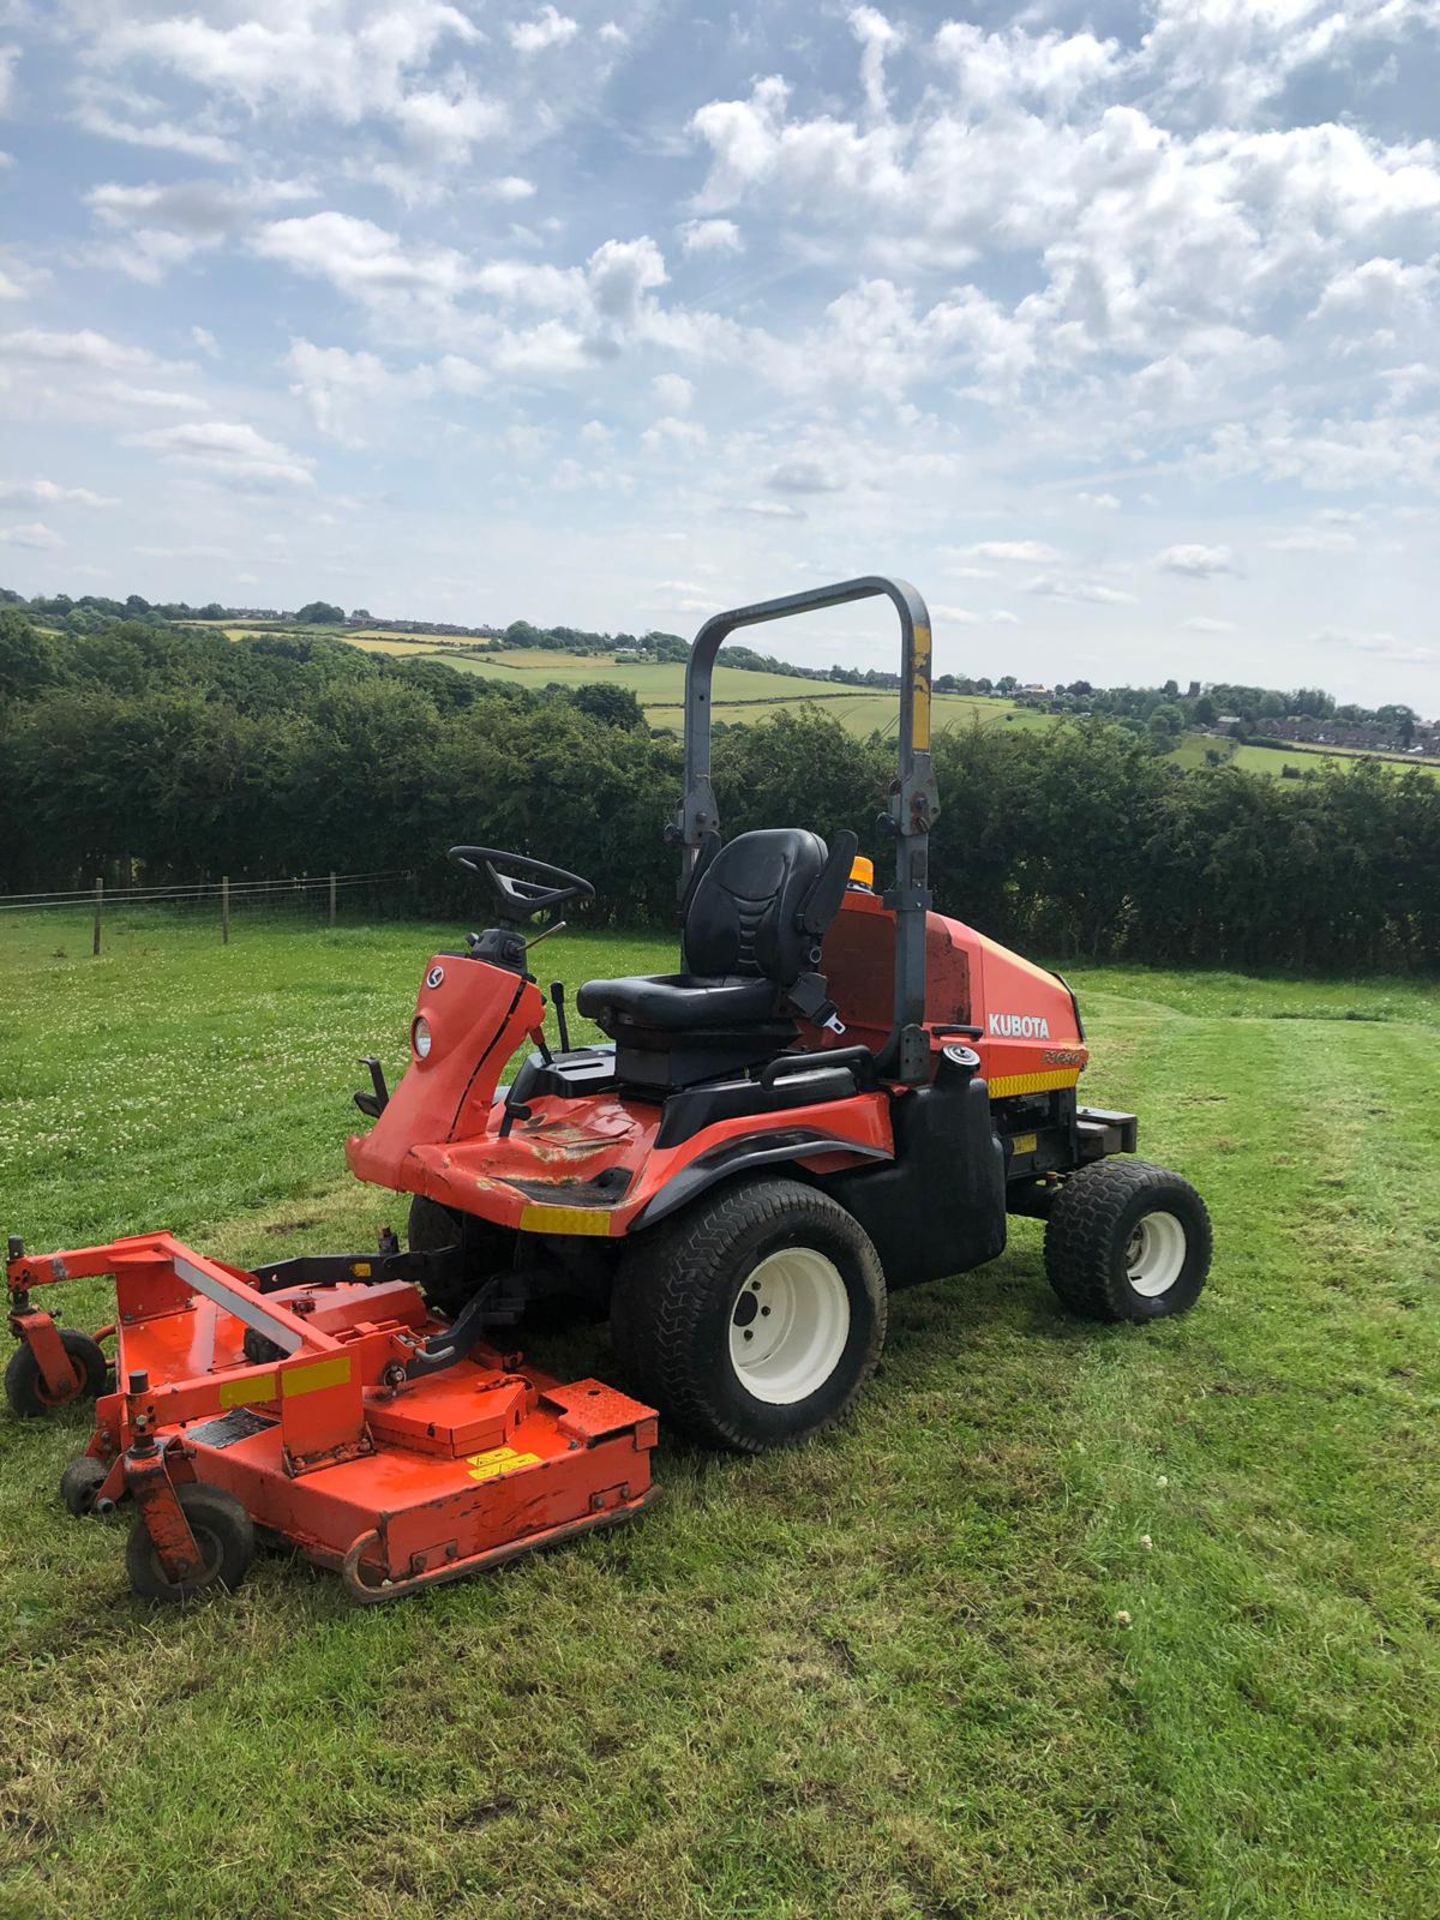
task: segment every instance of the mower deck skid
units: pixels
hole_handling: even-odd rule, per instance
[[[32,1305],[32,1290],[67,1280],[109,1274],[117,1284],[115,1391],[102,1394],[87,1455],[91,1506],[105,1512],[127,1494],[135,1499],[154,1553],[153,1593],[176,1598],[202,1584],[210,1541],[189,1521],[188,1486],[215,1490],[237,1504],[249,1526],[280,1537],[341,1576],[352,1598],[367,1603],[468,1574],[641,1510],[653,1496],[650,1462],[658,1422],[652,1410],[595,1380],[561,1384],[484,1345],[460,1356],[444,1352],[449,1327],[430,1313],[416,1285],[380,1276],[385,1262],[358,1258],[333,1264],[359,1278],[266,1291],[258,1276],[199,1255],[166,1233],[46,1257],[12,1253],[8,1270],[13,1328],[29,1350],[51,1406],[69,1397],[57,1366],[67,1359],[53,1317]]]

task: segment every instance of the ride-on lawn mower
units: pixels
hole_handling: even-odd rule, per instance
[[[1136,1116],[1079,1106],[1076,1085],[1089,1057],[1077,1003],[1065,981],[930,908],[926,842],[938,809],[930,762],[930,626],[923,600],[905,583],[874,576],[717,615],[697,635],[686,674],[685,797],[672,836],[683,851],[681,972],[584,984],[576,1002],[610,1042],[571,1047],[563,987],[552,988],[561,1050],[549,1050],[525,926],[594,893],[586,879],[518,854],[462,845],[451,856],[486,884],[495,924],[429,961],[410,1030],[412,1062],[392,1095],[376,1059],[356,1103],[374,1125],[347,1143],[356,1177],[411,1196],[408,1250],[387,1233],[377,1254],[297,1259],[249,1272],[205,1259],[163,1233],[39,1258],[10,1242],[11,1327],[22,1342],[5,1376],[13,1410],[34,1415],[86,1395],[99,1401],[92,1442],[61,1481],[72,1512],[108,1511],[127,1494],[140,1510],[127,1561],[136,1592],[169,1600],[244,1577],[258,1527],[338,1570],[356,1600],[389,1599],[639,1512],[650,1499],[657,1412],[703,1442],[745,1452],[806,1438],[844,1416],[874,1369],[885,1338],[887,1290],[967,1271],[1004,1250],[1009,1213],[1044,1218],[1047,1274],[1065,1304],[1100,1320],[1149,1320],[1186,1310],[1205,1284],[1212,1242],[1204,1203],[1176,1174],[1135,1161]],[[876,596],[891,599],[903,630],[898,769],[884,822],[897,848],[894,888],[877,897],[850,830],[830,845],[798,826],[722,839],[710,774],[710,690],[717,649],[735,629]],[[504,1349],[507,1332],[544,1295],[580,1295],[609,1320],[631,1397],[594,1380],[557,1385]],[[117,1283],[115,1388],[97,1342],[56,1324],[33,1297],[49,1284],[106,1273]],[[500,1078],[519,1049],[528,1053],[506,1088]]]

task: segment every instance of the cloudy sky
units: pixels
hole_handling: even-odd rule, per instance
[[[1440,710],[1440,354],[1440,0],[1201,0],[951,8],[654,0],[190,0],[0,0],[7,202],[0,259],[0,579],[22,590],[128,592],[292,607],[316,595],[399,615],[689,630],[713,607],[872,569],[907,574],[932,601],[941,669],[1104,681],[1240,677]],[[892,649],[883,621],[857,615],[789,630],[792,658],[885,664]]]

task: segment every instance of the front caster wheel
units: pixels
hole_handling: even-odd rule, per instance
[[[132,1591],[143,1600],[172,1603],[181,1602],[215,1585],[234,1591],[244,1579],[255,1553],[254,1527],[249,1515],[236,1497],[215,1487],[192,1483],[175,1489],[197,1543],[204,1564],[192,1580],[175,1583],[166,1575],[144,1520],[138,1521],[127,1542],[126,1563]]]
[[[1080,1170],[1065,1181],[1047,1218],[1044,1257],[1049,1280],[1063,1303],[1088,1318],[1113,1321],[1141,1321],[1183,1313],[1195,1304],[1205,1284],[1212,1257],[1212,1228],[1204,1202],[1189,1183],[1173,1172],[1139,1161],[1103,1160]]]
[[[94,1514],[96,1499],[109,1474],[109,1467],[91,1455],[82,1455],[71,1461],[62,1474],[59,1485],[62,1502],[73,1517],[85,1517]]]
[[[20,1418],[38,1418],[79,1400],[96,1400],[105,1393],[108,1381],[108,1363],[102,1348],[90,1337],[73,1329],[60,1329],[59,1336],[69,1362],[72,1378],[59,1393],[50,1388],[30,1347],[23,1342],[12,1356],[5,1372],[5,1393],[12,1411]]]
[[[875,1368],[885,1338],[886,1288],[876,1250],[853,1216],[826,1194],[789,1178],[750,1180],[699,1199],[671,1222],[637,1236],[622,1260],[611,1305],[612,1340],[635,1391],[698,1440],[733,1451],[752,1452],[805,1439],[844,1418]]]

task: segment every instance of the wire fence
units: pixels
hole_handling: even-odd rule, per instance
[[[107,923],[123,918],[128,925],[138,916],[182,914],[189,920],[212,918],[219,941],[229,943],[236,918],[256,908],[274,913],[298,913],[334,926],[362,905],[367,920],[381,907],[388,918],[413,908],[416,874],[409,868],[233,880],[226,876],[213,880],[160,885],[107,885],[100,877],[88,888],[49,889],[0,896],[0,928],[7,917],[54,913],[90,921],[92,953],[103,951]]]

